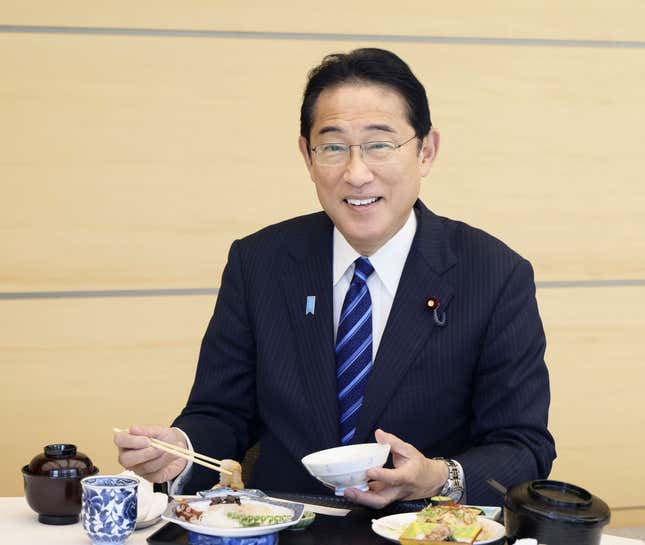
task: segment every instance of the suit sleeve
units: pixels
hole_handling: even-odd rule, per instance
[[[465,473],[468,502],[482,505],[499,504],[502,497],[485,483],[492,477],[506,486],[533,479],[548,477],[555,454],[554,441],[547,429],[550,398],[548,372],[544,359],[546,341],[536,302],[532,266],[523,258],[513,270],[499,296],[488,324],[474,381],[470,436],[473,447],[454,458],[462,464]]]
[[[254,423],[256,419],[255,372],[256,362],[255,340],[249,319],[239,245],[237,241],[231,246],[214,312],[202,342],[195,379],[186,407],[172,425],[181,429],[189,436],[195,451],[219,458],[230,458],[241,460],[248,446],[254,439]],[[185,493],[209,488],[218,481],[217,473],[194,464],[183,488]]]

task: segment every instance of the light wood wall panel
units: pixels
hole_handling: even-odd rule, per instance
[[[642,22],[645,18],[645,6],[639,0],[589,1],[527,0],[518,3],[511,0],[433,2],[374,0],[307,2],[293,0],[255,1],[236,3],[220,1],[187,0],[179,4],[172,0],[140,0],[136,2],[117,0],[109,2],[74,0],[63,0],[53,4],[44,0],[25,2],[5,0],[0,6],[0,19],[4,24],[127,27],[224,30],[229,31],[320,32],[332,33],[420,35],[492,37],[620,40],[643,40]]]
[[[219,278],[231,240],[277,220],[319,208],[296,148],[299,99],[306,71],[328,51],[349,49],[361,44],[131,37],[20,35],[0,35],[0,65],[8,76],[0,103],[0,137],[3,198],[0,204],[0,241],[6,262],[0,273],[0,290],[77,289],[213,286]],[[539,280],[641,278],[645,275],[645,188],[641,179],[645,161],[639,136],[645,121],[645,108],[640,97],[643,51],[634,50],[491,47],[408,44],[395,47],[428,86],[435,123],[444,135],[436,169],[423,184],[422,197],[440,213],[464,219],[501,237],[534,262]]]
[[[645,289],[618,287],[614,288],[570,288],[538,290],[538,299],[547,337],[547,361],[550,372],[552,395],[550,427],[556,439],[558,455],[551,477],[582,485],[605,500],[613,507],[645,506],[645,493],[642,487],[629,484],[645,482],[645,467],[642,463],[642,453],[645,448],[645,414],[643,410],[642,389],[645,382],[645,340],[643,336],[645,329]]]
[[[6,451],[0,464],[0,496],[22,495],[21,468],[48,443],[73,442],[105,473],[122,471],[117,462],[117,451],[112,442],[112,428],[137,424],[170,423],[184,405],[192,383],[201,339],[213,309],[215,297],[197,297],[80,299],[27,301],[0,301],[0,360],[2,368],[0,410],[5,431],[0,437],[0,447]]]

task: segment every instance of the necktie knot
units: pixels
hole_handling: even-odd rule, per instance
[[[361,256],[355,260],[355,268],[354,273],[353,282],[359,281],[363,283],[366,283],[369,276],[374,272],[374,268],[367,257]]]

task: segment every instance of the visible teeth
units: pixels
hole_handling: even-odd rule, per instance
[[[375,202],[376,202],[377,198],[375,196],[374,198],[364,199],[346,199],[346,202],[351,205],[359,206],[371,204]]]

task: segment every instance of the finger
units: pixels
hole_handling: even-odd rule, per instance
[[[351,501],[375,509],[380,509],[398,499],[399,493],[397,487],[379,486],[366,492],[354,488],[346,489],[345,493],[345,497]]]
[[[113,441],[116,446],[121,449],[142,449],[148,447],[150,443],[148,437],[138,436],[132,435],[125,431],[115,433],[113,437]]]
[[[129,432],[131,435],[144,436],[155,438],[165,435],[167,435],[170,430],[166,427],[155,425],[148,426],[138,425],[134,425],[129,427]]]
[[[139,464],[133,467],[133,472],[134,470],[137,474],[144,475],[153,474],[159,472],[165,468],[176,459],[173,457],[165,454],[159,457]]]
[[[407,478],[404,471],[398,468],[391,469],[378,467],[380,468],[372,468],[367,471],[367,478],[370,480],[382,482],[390,486],[398,486],[407,482]]]
[[[375,432],[375,437],[378,443],[385,444],[389,444],[391,448],[391,452],[394,454],[399,454],[408,458],[420,453],[414,446],[402,440],[393,434],[385,432],[379,428]]]
[[[169,443],[186,448],[187,446],[182,434],[176,430],[172,428],[157,426],[133,426],[128,430],[115,433],[113,441],[117,447],[127,449],[136,449],[150,447],[150,439],[157,438]]]
[[[154,426],[143,428],[148,432],[155,434],[151,437],[186,449],[188,446],[186,442],[185,437],[182,432],[175,428]]]
[[[161,468],[157,471],[143,474],[143,477],[152,482],[158,482],[156,483],[166,482],[177,477],[185,469],[187,462],[182,459],[174,459],[168,464]]]
[[[141,449],[130,449],[120,450],[118,459],[120,464],[127,469],[131,469],[135,467],[160,457],[164,455],[164,452],[152,447],[148,447]]]

